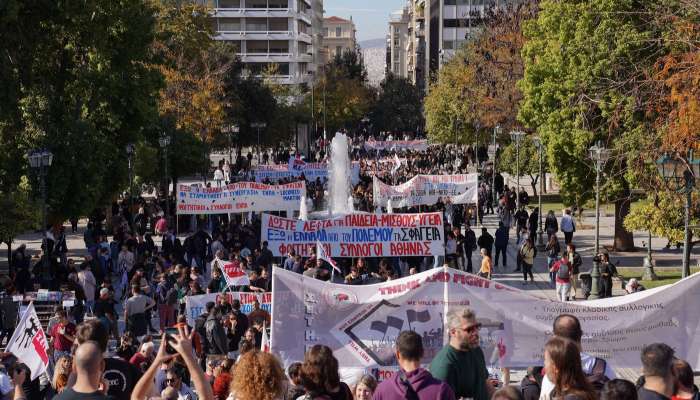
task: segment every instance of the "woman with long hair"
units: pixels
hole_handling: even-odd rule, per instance
[[[219,365],[214,368],[214,375],[215,377],[212,385],[214,396],[216,400],[225,400],[227,397],[230,390],[230,384],[232,380],[231,371],[234,365],[233,360],[226,358]]]
[[[68,382],[68,378],[72,370],[72,360],[70,356],[61,356],[57,362],[55,367],[52,382],[52,387],[57,394],[61,393],[66,386]]]
[[[354,400],[371,400],[374,392],[377,387],[377,382],[375,378],[371,375],[363,375],[360,379],[355,386],[353,391],[354,395]]]
[[[551,271],[553,263],[559,259],[559,255],[561,251],[560,245],[557,238],[556,234],[552,234],[554,235],[550,235],[548,242],[545,248],[546,253],[547,257],[547,269],[550,270],[549,275],[551,284],[554,285],[556,276],[556,273]]]
[[[532,271],[536,251],[533,245],[532,239],[527,238],[519,250],[519,254],[521,262],[524,284],[528,284],[527,283],[528,274],[532,283],[534,283],[534,277]]]
[[[581,364],[580,351],[576,343],[567,339],[554,336],[545,344],[544,359],[544,366],[548,379],[556,385],[551,395],[552,400],[596,400],[597,396],[592,388],[583,372]]]
[[[286,378],[282,367],[277,359],[269,353],[257,351],[250,351],[242,356],[233,369],[233,379],[231,382],[231,394],[228,399],[243,400],[279,400],[283,398],[284,391],[286,387]]]
[[[315,345],[305,354],[305,358],[301,368],[300,376],[304,387],[307,392],[307,400],[319,399],[344,400],[352,400],[353,396],[349,387],[344,383],[340,381],[338,370],[338,361],[333,355],[332,351],[329,347],[322,345]]]

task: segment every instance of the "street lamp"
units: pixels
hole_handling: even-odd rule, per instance
[[[159,138],[159,144],[162,150],[163,148],[164,166],[165,189],[166,211],[166,221],[170,221],[170,202],[169,198],[170,194],[170,190],[168,170],[168,147],[170,144],[170,138],[164,131]]]
[[[46,238],[46,233],[48,224],[47,221],[47,214],[46,209],[47,197],[45,179],[47,173],[47,169],[52,165],[53,155],[49,150],[43,149],[41,150],[34,150],[28,153],[28,158],[31,168],[38,170],[40,179],[40,187],[42,198],[42,227],[43,237]]]
[[[261,160],[261,156],[260,151],[261,153],[260,134],[260,129],[265,129],[267,125],[265,122],[255,122],[250,124],[251,128],[253,128],[257,130],[257,135],[258,155],[258,164],[260,164]]]
[[[521,140],[525,136],[525,132],[519,131],[511,131],[510,134],[511,138],[516,144],[516,187],[517,185],[516,194],[516,209],[520,208],[520,180],[519,159],[520,161],[519,154],[519,149]]]
[[[226,133],[228,134],[229,142],[229,164],[232,165],[232,156],[233,138],[240,132],[240,128],[239,126],[235,124],[231,124],[231,125],[224,126],[222,129],[222,133]]]
[[[543,158],[542,154],[543,148],[543,143],[539,137],[533,137],[532,140],[534,144],[538,149],[539,167],[539,171],[540,187],[538,193],[538,217],[539,221],[538,236],[538,241],[537,245],[539,249],[545,249],[545,244],[543,240],[543,231],[542,216],[543,212],[542,207],[542,193],[544,184],[543,167]]]
[[[684,221],[684,244],[682,266],[682,277],[684,278],[690,275],[690,212],[692,197],[692,192],[695,186],[695,180],[700,178],[700,159],[695,158],[692,149],[688,152],[687,160],[685,160],[677,154],[670,155],[665,155],[656,161],[657,167],[665,182],[669,189],[686,194],[686,199]]]
[[[598,291],[598,280],[600,276],[599,261],[599,236],[600,214],[600,175],[603,167],[610,156],[610,150],[602,146],[602,142],[598,140],[597,144],[589,148],[589,153],[591,160],[595,161],[596,175],[596,204],[595,241],[595,250],[591,275],[591,294],[589,299],[595,299],[599,298]]]
[[[496,197],[495,182],[496,176],[496,172],[497,160],[496,162],[497,154],[497,146],[496,142],[497,138],[501,133],[502,129],[499,125],[495,125],[493,132],[493,160],[492,183],[492,207],[496,208],[498,204],[498,200]]]
[[[129,177],[129,205],[130,211],[129,209],[130,219],[130,225],[133,229],[134,218],[133,211],[133,157],[135,153],[135,145],[132,143],[128,143],[125,148],[127,155],[128,159]]]

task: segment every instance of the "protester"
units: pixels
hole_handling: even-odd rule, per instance
[[[50,335],[53,352],[53,358],[55,362],[58,362],[61,357],[70,357],[72,348],[73,341],[75,340],[76,326],[68,320],[66,310],[60,309],[55,314],[58,320],[58,321],[50,330],[49,337]]]
[[[638,396],[639,400],[669,400],[674,394],[674,378],[673,373],[674,351],[671,347],[663,343],[654,343],[644,347],[641,352],[642,371],[644,379],[644,385],[638,389]]]
[[[507,265],[507,255],[508,239],[509,241],[508,234],[509,228],[500,223],[499,227],[495,234],[495,254],[494,267],[498,268],[499,253],[502,255],[502,261],[503,271],[505,272]]]
[[[352,391],[354,395],[354,400],[371,400],[375,391],[377,387],[377,381],[373,376],[369,375],[363,375],[359,380]]]
[[[598,255],[600,260],[599,267],[600,274],[599,291],[599,298],[605,298],[612,297],[613,281],[612,282],[613,277],[618,277],[618,272],[616,266],[610,262],[608,253],[602,253]]]
[[[483,352],[479,345],[479,331],[481,324],[477,322],[476,315],[472,310],[465,308],[451,311],[447,316],[447,329],[449,333],[449,341],[432,360],[430,367],[430,371],[434,377],[446,382],[453,390],[457,398],[462,397],[472,398],[476,400],[488,400],[494,392],[494,387],[488,379],[489,375],[486,366]]]
[[[605,384],[601,392],[600,400],[638,400],[637,389],[633,383],[623,379],[614,379],[605,383]]]
[[[289,380],[286,393],[285,392],[284,400],[296,400],[305,394],[305,390],[302,384],[302,381],[300,376],[302,364],[298,362],[294,362],[287,369],[287,374]]]
[[[571,283],[572,299],[576,300],[578,275],[579,275],[582,264],[582,260],[580,254],[576,252],[576,246],[572,243],[567,243],[567,249],[564,255],[570,263],[571,267],[570,275],[571,277],[570,281]]]
[[[674,383],[675,391],[672,400],[700,400],[700,393],[697,386],[694,383],[694,371],[686,361],[679,359],[674,359],[672,366],[672,372],[675,379],[675,385]]]
[[[70,387],[66,388],[53,399],[58,400],[91,400],[112,399],[107,394],[109,384],[103,379],[103,375],[105,368],[105,364],[100,346],[96,342],[88,341],[79,345],[75,352],[74,365],[74,369],[76,376],[75,383]]]
[[[522,380],[520,386],[521,391],[523,400],[535,400],[539,399],[540,395],[543,376],[543,367],[528,367],[526,376]]]
[[[597,396],[584,374],[581,365],[581,360],[577,344],[573,341],[558,336],[554,336],[545,344],[544,361],[544,366],[547,377],[551,382],[554,382],[554,389],[551,393],[552,399],[583,400],[597,400]]]
[[[524,284],[527,284],[527,280],[528,274],[531,282],[534,283],[534,278],[532,270],[537,251],[534,247],[531,239],[527,238],[524,244],[520,247],[519,252],[523,277]]]
[[[569,300],[569,294],[571,290],[571,282],[572,268],[566,254],[557,261],[553,263],[550,269],[550,273],[555,273],[556,290],[557,298],[563,302]]]
[[[556,275],[551,269],[553,264],[558,260],[560,251],[560,246],[555,233],[549,236],[549,240],[545,248],[547,256],[547,267],[549,271],[550,282],[554,285],[555,283]]]
[[[397,373],[393,374],[391,379],[383,381],[377,388],[372,398],[374,400],[398,400],[403,399],[426,400],[438,399],[445,400],[455,399],[454,392],[448,384],[433,377],[429,371],[421,368],[421,361],[424,355],[424,351],[422,337],[414,331],[402,331],[396,339],[396,348],[395,353],[400,369]]]
[[[506,386],[497,390],[494,394],[491,400],[522,400],[523,396],[521,392],[514,386]]]
[[[481,266],[478,274],[479,276],[486,279],[491,280],[492,276],[492,263],[491,258],[487,249],[483,248],[480,250],[482,258]]]
[[[272,355],[266,352],[254,351],[250,351],[241,357],[234,368],[230,399],[235,400],[278,400],[283,396],[285,388],[285,377],[283,369],[278,360]]]
[[[642,285],[639,282],[636,278],[631,278],[625,286],[625,291],[629,294],[636,293],[645,290],[646,288]]]
[[[341,382],[338,372],[338,362],[329,347],[322,345],[315,345],[306,352],[302,366],[300,375],[302,383],[307,393],[306,400],[319,400],[326,396],[334,400],[353,400],[352,392],[346,383]]]

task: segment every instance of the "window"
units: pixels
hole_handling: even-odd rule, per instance
[[[342,47],[340,46],[336,46],[335,53],[337,55],[342,55]]]
[[[267,8],[267,0],[245,0],[245,4],[246,8],[250,8],[265,9]]]
[[[218,8],[227,8],[236,9],[240,8],[241,4],[241,0],[218,0]]]
[[[395,37],[393,43],[394,47],[399,47],[400,43],[399,38]]]
[[[448,50],[453,50],[454,48],[454,41],[450,40],[444,40],[443,43],[443,49]]]
[[[461,28],[468,27],[469,25],[469,20],[467,19],[444,19],[443,22],[443,27],[448,28]],[[472,21],[472,24],[474,24],[474,21]]]
[[[308,49],[308,44],[303,42],[299,42],[298,45],[299,54],[302,55],[306,54],[309,52]]]
[[[268,41],[259,41],[248,40],[246,43],[246,54],[268,54]]]
[[[336,33],[336,37],[341,37],[342,33],[342,28],[340,27],[336,27],[335,31]]]
[[[246,31],[253,32],[267,32],[267,18],[247,18],[245,22],[246,26]]]
[[[285,32],[289,30],[288,18],[270,18],[269,21],[269,31],[280,31]]]
[[[329,33],[329,30],[326,26],[324,29],[323,27],[323,35],[324,37],[328,37]]]
[[[288,54],[289,52],[289,43],[288,41],[278,40],[271,40],[269,43],[269,51],[270,53],[281,54]]]
[[[448,6],[449,5],[456,5],[456,0],[444,0],[444,5]]]
[[[268,5],[269,9],[287,9],[288,7],[288,1],[286,0],[269,0]]]
[[[399,34],[400,32],[400,30],[398,26],[395,26],[394,28],[394,32],[395,34]]]
[[[237,32],[241,31],[241,23],[240,18],[219,18],[219,31],[226,32]]]

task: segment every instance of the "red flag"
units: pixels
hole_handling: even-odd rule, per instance
[[[270,342],[266,327],[263,328],[261,343],[261,351],[264,352],[270,353]]]
[[[326,261],[339,273],[341,273],[341,271],[338,267],[336,263],[326,252],[324,248],[321,243],[317,241],[317,252],[316,256],[320,259]]]

